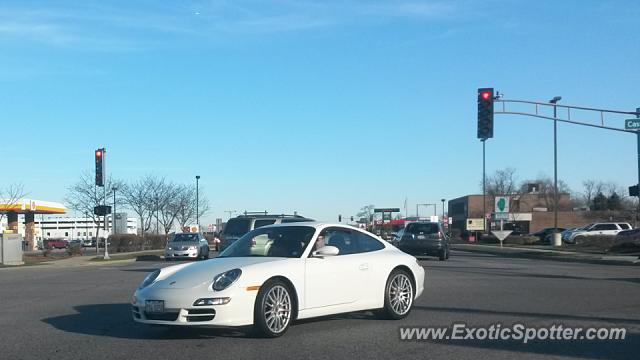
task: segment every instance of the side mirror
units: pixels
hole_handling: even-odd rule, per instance
[[[313,252],[312,255],[314,257],[319,257],[321,258],[329,256],[335,256],[339,254],[339,250],[337,247],[333,246],[325,246]]]

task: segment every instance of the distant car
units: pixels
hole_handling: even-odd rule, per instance
[[[401,250],[409,254],[417,256],[424,255],[437,257],[442,261],[449,259],[449,240],[444,231],[440,223],[436,222],[413,222],[406,225],[401,237],[397,243],[397,247]]]
[[[636,229],[625,230],[621,231],[616,236],[623,237],[640,236],[640,228],[636,228]]]
[[[47,243],[46,247],[49,249],[63,249],[67,247],[67,242],[63,240],[49,240]]]
[[[575,232],[584,230],[588,228],[594,224],[589,224],[584,226],[566,229],[565,231],[561,232],[561,238],[563,242],[569,243],[570,236]]]
[[[174,234],[168,243],[165,249],[165,260],[169,261],[177,259],[208,259],[210,250],[208,241],[206,239],[201,233],[180,233],[178,234]]]
[[[588,227],[584,229],[575,231],[570,235],[567,242],[571,244],[579,243],[585,238],[590,236],[601,235],[614,235],[618,234],[621,230],[628,230],[632,229],[631,225],[627,223],[621,222],[609,222],[605,223],[595,223]]]
[[[530,234],[528,235],[538,237],[539,241],[544,242],[549,242],[550,238],[550,237],[554,232],[554,228],[545,228],[543,229],[538,231]],[[558,231],[561,232],[567,230],[564,228],[560,228],[559,226]]]
[[[302,222],[308,222],[314,220],[298,215],[272,215],[264,213],[247,213],[228,220],[223,229],[221,235],[219,247],[219,251],[222,251],[242,236],[250,231],[267,225],[291,223]]]
[[[67,247],[70,248],[74,247],[78,247],[82,246],[82,240],[72,240],[67,243]]]
[[[192,326],[252,327],[257,335],[274,338],[283,335],[295,320],[374,309],[381,318],[397,320],[405,318],[411,311],[415,300],[423,293],[425,272],[415,257],[406,254],[364,230],[345,225],[301,222],[260,227],[242,236],[217,257],[204,262],[165,267],[151,272],[138,287],[132,297],[131,312],[134,321],[151,325]],[[270,248],[254,245],[262,242],[261,238],[271,242]]]
[[[85,239],[87,240],[82,240],[82,246],[85,247],[95,247],[96,245],[96,241],[93,239]]]

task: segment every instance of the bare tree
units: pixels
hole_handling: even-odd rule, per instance
[[[196,188],[193,186],[182,186],[176,199],[173,204],[176,208],[176,218],[180,227],[184,228],[187,224],[196,220],[196,215],[203,216],[210,210],[210,205],[206,196],[202,195],[196,196]],[[199,201],[199,205],[197,209],[196,201]]]
[[[359,219],[364,218],[366,218],[366,221],[369,222],[369,220],[374,211],[375,207],[375,205],[371,204],[370,205],[366,205],[362,207],[358,213],[356,215]]]
[[[79,181],[67,189],[67,194],[65,198],[65,203],[72,209],[80,212],[93,221],[97,228],[95,239],[99,239],[100,225],[100,217],[94,214],[94,207],[105,204],[105,202],[105,189],[95,185],[95,181],[92,175],[88,172],[83,172],[80,177]],[[106,180],[105,184],[107,197],[113,193],[114,186],[118,188],[123,188],[121,180],[114,180],[110,175]],[[108,204],[110,199],[106,199]]]
[[[182,191],[183,187],[170,182],[164,182],[159,183],[156,189],[156,207],[157,205],[156,216],[165,234],[168,235],[176,220],[180,209],[177,205],[180,197],[180,192]]]
[[[147,175],[135,182],[130,183],[123,187],[121,192],[123,196],[124,203],[136,213],[140,219],[140,229],[142,238],[151,226],[151,219],[153,215],[154,206],[153,201],[153,188],[156,182],[154,178],[150,175]]]
[[[593,201],[597,194],[604,193],[607,186],[604,182],[600,181],[592,180],[587,180],[582,183],[584,188],[583,193],[583,199],[586,206],[591,206]]]
[[[27,196],[27,193],[25,192],[23,184],[19,183],[9,184],[6,188],[0,188],[0,223],[4,217],[6,212],[11,209],[23,198]]]
[[[491,196],[510,195],[515,195],[519,194],[520,186],[519,188],[516,173],[516,169],[511,167],[499,170],[496,170],[494,174],[487,177],[486,182],[486,193]]]
[[[554,183],[552,178],[541,176],[536,179],[524,181],[521,186],[521,190],[523,193],[527,191],[528,184],[538,184],[539,187],[536,192],[539,196],[542,205],[550,211],[555,210],[554,187]],[[561,180],[558,180],[558,192],[559,196],[563,193],[571,193],[571,190],[565,182]],[[557,209],[561,210],[562,204],[559,204]]]

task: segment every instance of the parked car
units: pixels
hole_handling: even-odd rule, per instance
[[[242,236],[252,230],[265,226],[275,224],[313,221],[314,220],[297,215],[271,215],[264,212],[260,213],[247,213],[228,220],[222,231],[219,246],[219,250],[222,251]]]
[[[593,225],[594,224],[589,224],[584,226],[580,227],[571,228],[561,232],[561,238],[563,242],[569,243],[569,239],[574,232],[581,231],[586,229]]]
[[[82,240],[72,240],[68,242],[67,245],[68,248],[77,247],[81,247],[82,245]]]
[[[63,249],[67,247],[67,242],[63,240],[49,240],[46,245],[46,248],[51,249]]]
[[[636,229],[623,230],[618,233],[617,236],[622,237],[640,236],[640,228],[636,228]]]
[[[397,247],[404,252],[417,256],[421,255],[434,256],[438,257],[442,261],[449,259],[449,240],[444,231],[441,224],[437,222],[413,222],[406,225],[401,237],[397,243]]]
[[[399,320],[409,315],[415,301],[424,291],[424,270],[414,257],[404,253],[366,231],[346,225],[301,222],[260,227],[242,236],[217,257],[199,264],[194,263],[165,267],[149,274],[134,292],[131,307],[133,321],[151,325],[253,327],[253,332],[266,337],[277,337],[283,335],[295,320],[373,309],[381,318]],[[256,250],[257,237],[273,241],[269,249]]]
[[[580,243],[585,237],[599,235],[617,235],[620,231],[632,229],[631,225],[627,223],[619,222],[609,222],[607,223],[595,223],[585,229],[574,231],[569,237],[567,243],[573,244]]]
[[[82,246],[85,247],[94,247],[96,246],[96,242],[95,239],[85,239],[87,240],[82,240]]]
[[[202,234],[198,233],[180,233],[178,234],[174,234],[168,243],[165,249],[165,260],[169,261],[177,259],[208,259],[210,250],[208,242]]]
[[[545,228],[543,229],[533,233],[529,234],[529,236],[533,236],[538,237],[539,241],[541,242],[545,242],[549,243],[550,237],[554,232],[555,228]],[[558,231],[561,232],[567,230],[564,228],[560,228],[559,226]]]

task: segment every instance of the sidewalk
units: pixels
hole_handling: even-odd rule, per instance
[[[508,257],[518,257],[560,261],[571,262],[580,262],[602,264],[629,265],[640,265],[640,260],[638,255],[618,255],[591,253],[574,251],[563,249],[556,249],[549,246],[537,246],[533,247],[515,246],[506,246],[502,247],[498,244],[458,244],[450,244],[451,249],[455,250],[473,252],[484,253]]]

